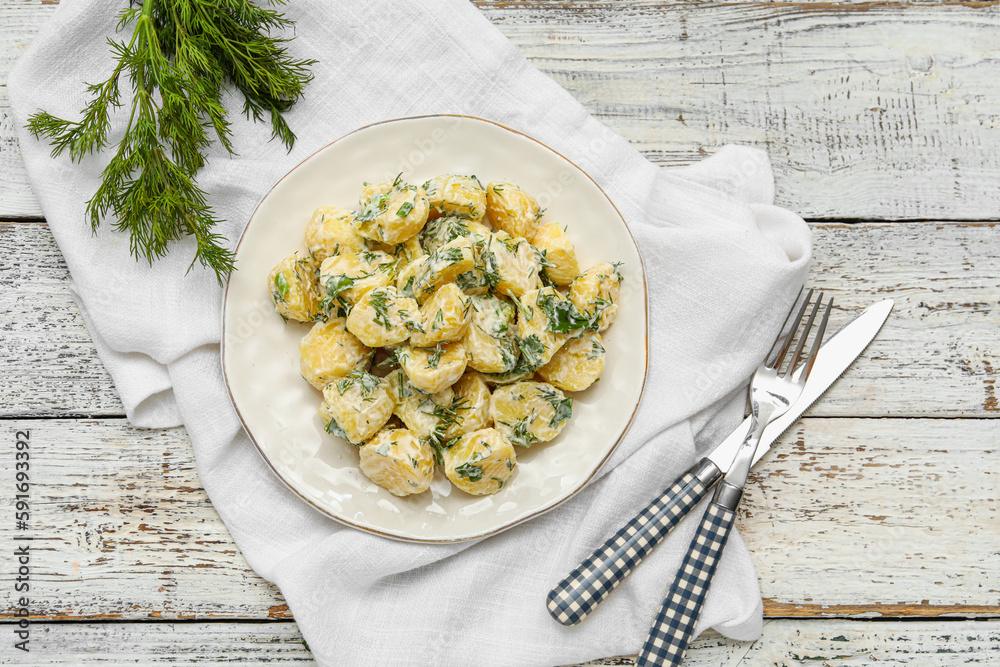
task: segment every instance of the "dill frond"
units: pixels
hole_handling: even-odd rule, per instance
[[[276,10],[243,0],[142,0],[120,11],[117,31],[134,26],[130,40],[107,40],[117,64],[107,80],[87,87],[92,97],[76,121],[58,118],[42,110],[30,116],[27,127],[31,133],[51,141],[53,158],[67,151],[73,162],[109,147],[110,115],[125,107],[121,88],[127,84],[133,90],[125,132],[102,175],[102,183],[87,204],[87,216],[94,230],[110,218],[117,230],[130,233],[131,254],[150,263],[166,254],[172,242],[191,235],[197,242],[194,260],[212,270],[221,284],[233,269],[234,256],[214,229],[219,221],[194,177],[205,164],[205,152],[216,139],[230,154],[235,154],[230,122],[221,98],[227,85],[238,89],[244,98],[243,112],[249,120],[270,120],[273,135],[290,150],[296,137],[281,114],[302,97],[314,60],[291,58],[286,49],[287,40],[270,34],[291,27],[293,23]],[[268,5],[284,5],[286,0],[268,0]]]

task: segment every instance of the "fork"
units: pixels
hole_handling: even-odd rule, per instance
[[[803,364],[798,365],[811,330],[823,303],[822,291],[803,329],[800,323],[813,294],[811,288],[793,321],[796,325],[779,335],[764,361],[756,371],[750,384],[751,429],[741,446],[732,465],[717,488],[637,658],[636,667],[649,667],[665,665],[680,665],[693,633],[718,563],[727,541],[755,452],[764,430],[771,422],[781,416],[800,395],[812,369],[826,330],[833,302],[832,298],[827,304],[807,358]],[[782,364],[799,328],[802,332],[789,363]]]

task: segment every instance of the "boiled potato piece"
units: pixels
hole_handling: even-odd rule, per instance
[[[381,195],[388,194],[397,181],[385,181],[381,183],[370,183],[366,180],[362,185],[361,190],[361,194],[358,198],[358,203],[363,209],[370,199],[376,195]],[[402,179],[403,174],[400,174],[396,179]]]
[[[361,236],[380,243],[394,245],[401,243],[419,233],[427,221],[429,206],[427,196],[422,188],[408,184],[398,178],[391,184],[382,184],[367,186],[363,194],[368,194],[367,199],[362,201],[362,209],[356,215],[356,230]]]
[[[454,384],[466,370],[467,358],[465,349],[461,342],[440,344],[432,348],[418,348],[407,345],[396,350],[396,357],[412,385],[425,393],[434,394]]]
[[[510,441],[496,429],[485,428],[464,435],[458,442],[443,451],[445,473],[455,486],[464,491],[473,495],[486,495],[498,492],[513,475],[516,464],[516,453]]]
[[[469,238],[473,240],[475,251],[475,262],[473,268],[469,271],[456,276],[455,282],[466,294],[481,296],[489,293],[491,289],[495,288],[499,280],[499,274],[494,265],[490,264],[491,273],[486,272],[487,267],[480,255],[480,250],[489,239],[492,231],[484,225],[478,225],[471,223],[466,227],[471,227]],[[489,254],[488,261],[495,261],[493,257]]]
[[[475,248],[486,240],[492,230],[481,223],[468,219],[451,216],[430,220],[421,235],[425,247],[432,251],[460,237],[469,238]],[[484,294],[488,292],[491,285],[479,267],[476,254],[473,254],[474,264],[470,270],[456,276],[454,280],[460,289],[470,294]]]
[[[468,365],[475,370],[485,373],[505,373],[513,370],[517,364],[519,353],[516,339],[515,308],[512,302],[492,295],[468,297],[471,307],[471,321],[463,341],[469,357]]]
[[[347,318],[346,326],[361,342],[370,347],[384,347],[400,344],[408,339],[420,320],[419,306],[414,299],[400,296],[394,286],[376,288],[365,293],[351,310]]]
[[[395,181],[392,182],[386,182],[372,183],[364,182],[362,190],[359,197],[359,204],[362,209],[373,196],[386,194],[393,188]],[[396,177],[400,179],[402,174]]]
[[[474,267],[475,261],[474,247],[471,238],[460,237],[448,242],[429,253],[427,263],[423,269],[422,275],[418,276],[415,283],[422,293],[430,294],[439,286],[449,282],[454,282],[457,276],[470,270]]]
[[[398,292],[403,295],[415,299],[417,291],[423,292],[423,290],[415,290],[416,277],[424,272],[429,256],[425,255],[415,259],[397,272],[396,285]]]
[[[452,387],[454,397],[449,409],[442,413],[443,439],[448,440],[470,432],[484,428],[492,424],[489,412],[490,402],[490,390],[481,374],[474,372],[468,372]]]
[[[596,321],[596,331],[600,332],[606,330],[614,320],[618,309],[617,301],[619,294],[622,277],[616,264],[602,263],[592,267],[575,278],[570,285],[569,298],[580,312]]]
[[[447,283],[438,289],[431,298],[420,307],[420,328],[413,332],[410,341],[414,347],[432,347],[439,343],[459,340],[466,334],[471,318],[471,305],[467,296],[453,283]]]
[[[450,386],[435,394],[427,394],[415,388],[402,370],[397,369],[385,377],[390,386],[390,392],[396,403],[394,413],[402,420],[406,427],[419,437],[426,438],[440,430],[441,416],[453,405],[454,393]]]
[[[414,260],[427,254],[420,242],[419,235],[411,238],[399,244],[391,245],[371,242],[371,250],[383,252],[397,260],[397,272]]]
[[[476,243],[485,239],[491,230],[480,222],[464,218],[452,216],[446,216],[429,221],[422,231],[419,236],[421,244],[428,252],[432,252],[444,245],[460,237],[466,237]]]
[[[528,239],[532,238],[537,228],[538,220],[541,216],[541,210],[536,200],[519,187],[513,184],[497,181],[493,181],[487,184],[486,190],[487,212],[490,220],[495,228],[506,232],[513,236]]]
[[[485,276],[487,282],[498,295],[519,297],[526,292],[538,287],[540,263],[536,250],[524,239],[516,238],[502,231],[490,234],[486,240],[477,245],[477,261],[476,266]]]
[[[354,212],[340,207],[331,206],[318,208],[314,212],[305,230],[305,239],[306,247],[316,263],[320,264],[328,257],[343,253],[358,253],[367,249],[367,241],[354,230]]]
[[[329,416],[333,423],[328,420],[327,430],[332,433],[339,431],[351,444],[360,445],[381,429],[392,415],[395,403],[390,394],[389,384],[384,380],[365,371],[354,371],[341,379],[330,383],[323,389],[325,410],[320,413]]]
[[[290,319],[305,322],[311,321],[319,315],[319,290],[316,277],[315,264],[308,258],[295,253],[279,262],[268,276],[268,288],[276,310],[286,321]]]
[[[397,270],[403,268],[416,259],[427,254],[420,242],[418,237],[414,236],[400,244],[396,245],[391,253],[398,261],[399,259]]]
[[[574,246],[563,228],[558,223],[549,223],[539,228],[531,242],[542,254],[542,270],[556,286],[568,286],[580,272]]]
[[[372,351],[346,329],[346,318],[331,318],[329,321],[316,323],[301,340],[299,346],[301,359],[300,368],[303,378],[315,387],[322,390],[329,382],[342,378],[353,371],[366,368],[372,356]]]
[[[340,307],[346,312],[369,290],[390,285],[395,277],[396,259],[381,251],[366,251],[359,253],[347,253],[330,257],[324,260],[320,268],[320,286],[322,293],[322,304],[329,313],[335,308]]]
[[[427,195],[430,207],[430,217],[435,218],[443,216],[456,216],[478,221],[482,219],[486,211],[486,193],[482,185],[475,176],[442,175],[434,178],[424,183],[423,188]]]
[[[566,301],[564,297],[552,287],[545,287],[538,290],[533,290],[524,294],[519,300],[518,329],[520,340],[520,349],[526,368],[536,369],[549,362],[555,353],[569,338],[569,333],[551,331],[558,325],[550,317],[553,305]]]
[[[572,398],[565,397],[563,393],[548,383],[529,381],[525,381],[494,389],[491,399],[490,412],[496,429],[516,445],[529,447],[536,443],[550,441],[561,432],[572,413]]]
[[[464,237],[458,237],[423,257],[418,258],[406,266],[397,276],[397,288],[401,294],[415,298],[419,303],[423,303],[441,286],[447,283],[454,282],[459,275],[472,270],[475,265],[475,255],[471,239]]]
[[[394,495],[401,497],[424,492],[429,489],[434,472],[434,454],[429,444],[419,439],[407,429],[382,430],[371,440],[359,449],[360,469],[368,478]]]
[[[598,380],[605,367],[605,351],[600,334],[592,333],[569,341],[557,352],[547,364],[538,369],[538,375],[559,389],[566,391],[583,391]]]

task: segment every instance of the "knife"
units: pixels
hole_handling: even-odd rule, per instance
[[[561,624],[571,626],[582,622],[615,590],[662,540],[707,494],[729,468],[752,425],[752,419],[748,417],[718,446],[675,481],[669,488],[594,552],[548,593],[547,602],[549,613]],[[811,406],[866,348],[878,333],[893,308],[894,302],[887,299],[870,306],[845,324],[821,346],[809,378],[800,396],[785,414],[770,424],[764,431],[753,459],[754,466],[771,446],[803,412]]]

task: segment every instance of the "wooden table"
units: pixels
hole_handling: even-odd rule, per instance
[[[1000,273],[1000,14],[995,2],[936,3],[722,2],[548,2],[480,2],[481,9],[532,61],[659,165],[687,165],[730,141],[767,148],[775,165],[779,203],[805,215],[814,231],[815,262],[810,280],[850,310],[886,296],[897,300],[893,317],[863,358],[773,449],[755,472],[738,521],[760,575],[767,619],[761,641],[734,643],[710,633],[690,653],[689,665],[996,664],[1000,640],[1000,521],[996,508],[1000,471],[997,391]],[[311,657],[279,592],[248,569],[200,486],[185,430],[131,429],[68,290],[69,276],[26,180],[6,103],[0,86],[0,381],[4,467],[11,460],[16,430],[30,429],[34,450],[31,658],[13,652],[13,492],[7,475],[0,488],[0,662],[87,664],[102,662],[311,662]],[[0,80],[52,11],[57,0],[0,0]]]

